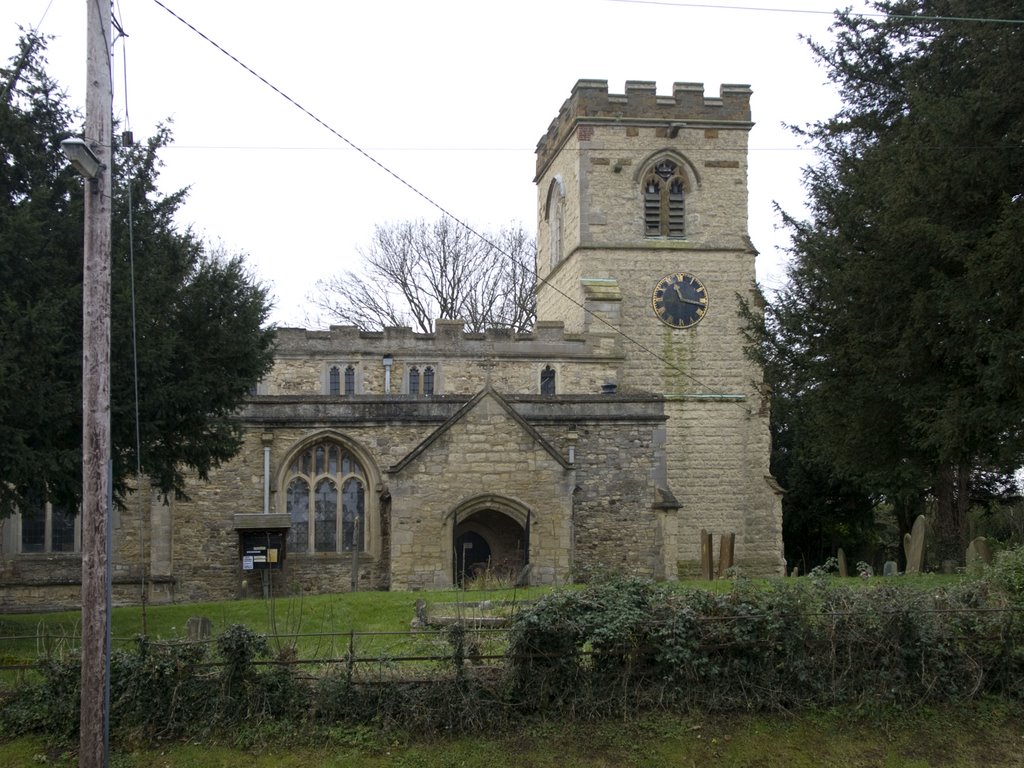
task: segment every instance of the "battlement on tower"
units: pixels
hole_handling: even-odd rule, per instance
[[[658,96],[655,81],[626,81],[624,94],[610,94],[607,80],[579,80],[536,148],[538,178],[570,134],[581,124],[664,125],[671,129],[693,124],[705,127],[734,127],[748,129],[751,125],[750,105],[751,87],[743,84],[722,84],[718,98],[705,96],[703,83],[673,83],[672,96]]]

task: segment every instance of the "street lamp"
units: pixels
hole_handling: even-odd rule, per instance
[[[67,159],[80,175],[94,183],[104,166],[85,141],[78,138],[69,138],[61,141],[61,150]]]

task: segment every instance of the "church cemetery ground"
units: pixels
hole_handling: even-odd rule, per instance
[[[154,607],[114,609],[111,716],[116,765],[263,765],[386,765],[886,765],[1012,765],[1024,746],[1020,717],[1024,712],[1024,638],[1018,553],[972,576],[839,577],[819,572],[804,578],[663,585],[635,579],[613,579],[567,589],[402,593],[361,593]],[[77,738],[76,614],[35,614],[0,618],[0,654],[8,668],[41,661],[34,669],[5,669],[0,716],[0,765],[65,764]],[[501,614],[514,614],[508,626],[492,626]],[[138,640],[145,620],[148,640]]]

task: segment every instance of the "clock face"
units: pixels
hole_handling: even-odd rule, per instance
[[[686,273],[680,273],[666,276],[659,281],[652,294],[652,302],[655,314],[665,323],[674,328],[688,328],[697,324],[704,316],[708,308],[709,300],[706,288],[697,278]]]

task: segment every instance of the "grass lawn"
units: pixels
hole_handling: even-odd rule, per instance
[[[1024,765],[1024,707],[999,701],[986,701],[934,711],[916,711],[886,716],[842,712],[760,715],[655,715],[631,722],[613,720],[600,723],[535,723],[509,734],[419,742],[381,736],[365,729],[340,729],[325,736],[326,743],[286,748],[188,743],[133,749],[115,745],[111,753],[111,768],[188,768],[302,768],[317,767],[374,768],[385,766],[429,768],[530,768],[648,768],[660,766],[700,766],[764,768],[853,768],[1006,767]],[[35,738],[23,738],[0,745],[0,766],[76,765],[74,753]]]

